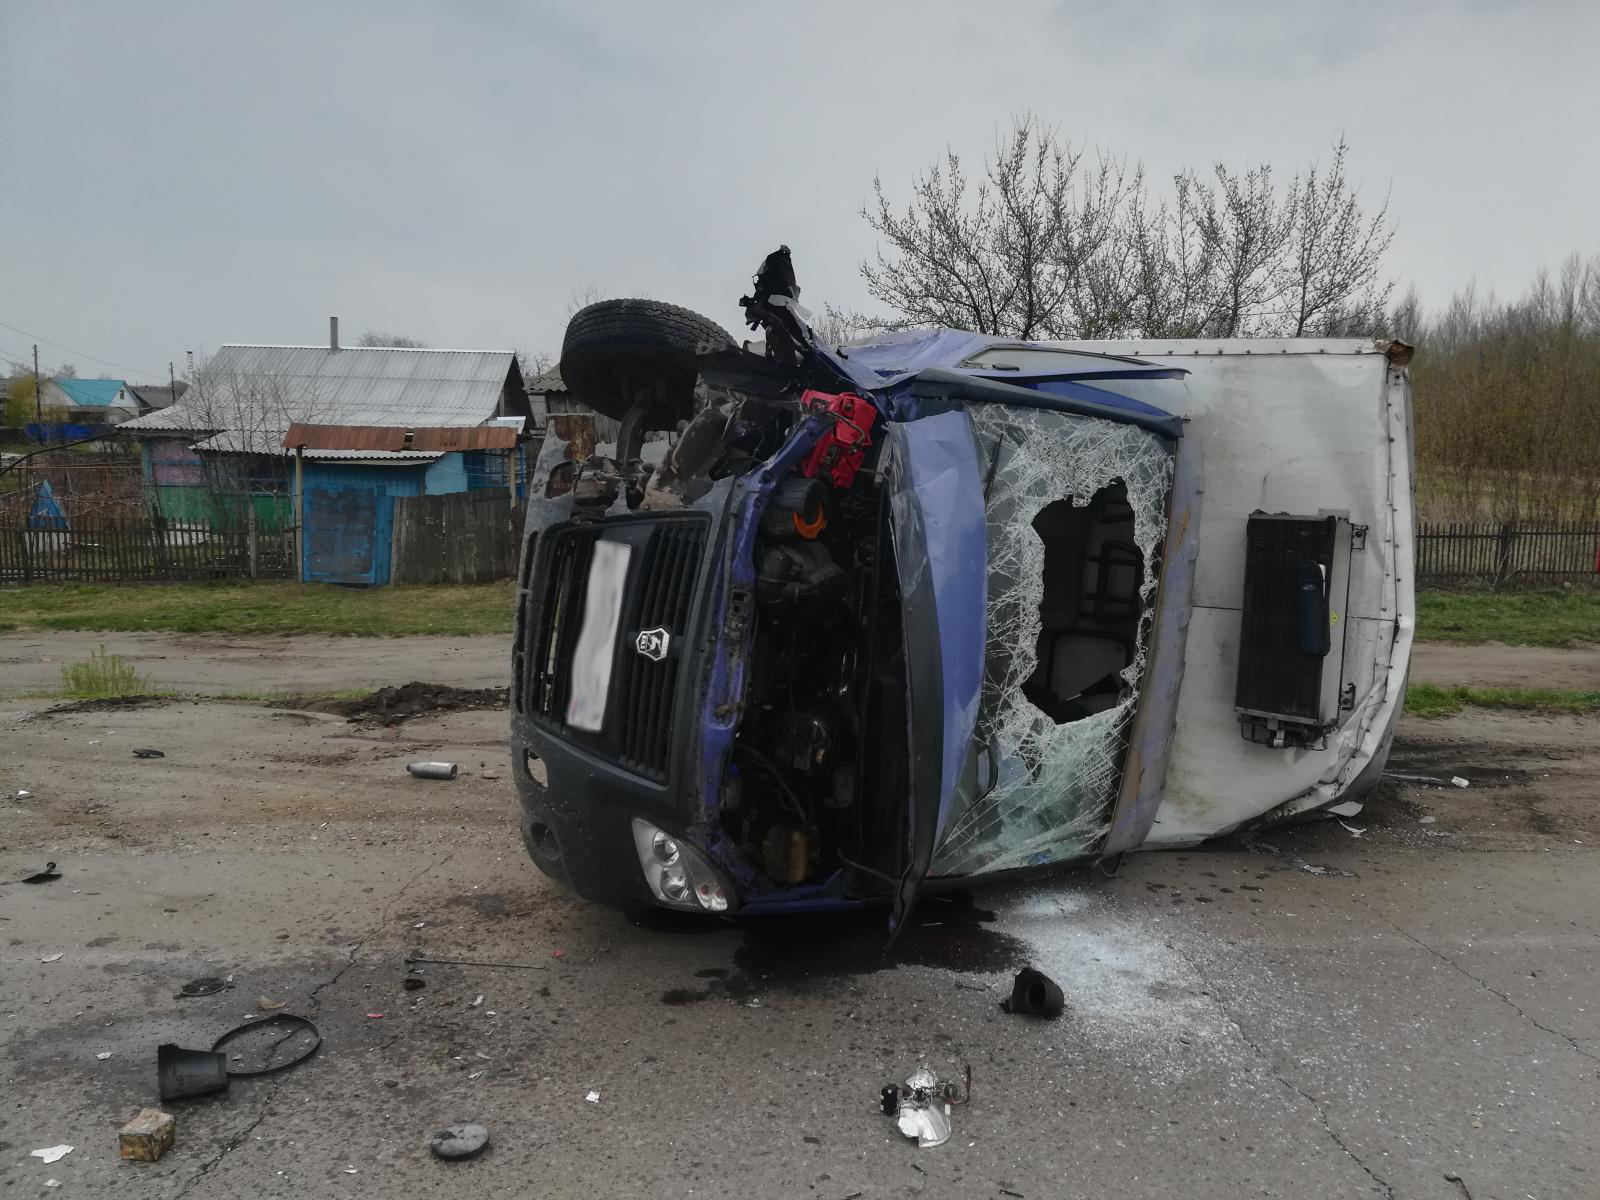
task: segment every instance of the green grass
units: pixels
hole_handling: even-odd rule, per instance
[[[1600,714],[1600,691],[1568,691],[1532,688],[1441,686],[1429,684],[1413,684],[1406,689],[1405,710],[1410,715],[1427,718],[1450,716],[1460,712],[1468,706],[1526,711],[1547,714]]]
[[[87,700],[113,699],[148,694],[150,687],[149,681],[121,656],[108,654],[103,645],[91,652],[87,661],[66,664],[62,666],[63,693],[72,699]]]
[[[479,585],[402,586],[365,589],[286,583],[103,585],[42,585],[0,589],[0,629],[29,629],[251,634],[317,634],[382,637],[422,634],[452,635],[503,634],[511,631],[513,584],[504,582]]]
[[[1600,589],[1497,592],[1418,592],[1417,637],[1422,640],[1499,641],[1509,644],[1567,648],[1582,643],[1600,643]]]

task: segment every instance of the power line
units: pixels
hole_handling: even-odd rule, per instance
[[[0,326],[31,337],[74,355],[105,365],[136,372],[153,380],[159,380],[159,372],[146,368],[104,359],[99,357],[52,340],[22,328],[0,321]]]

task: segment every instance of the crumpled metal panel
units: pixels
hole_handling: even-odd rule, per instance
[[[1158,550],[1164,540],[1174,458],[1159,436],[1131,425],[1058,412],[976,404],[968,408],[988,482],[987,513],[989,583],[985,682],[973,756],[988,761],[991,779],[970,768],[933,861],[933,873],[943,875],[1002,870],[1066,860],[1090,852],[1107,831],[1128,724],[1136,707],[1145,654],[1145,633],[1141,631],[1133,661],[1121,672],[1128,691],[1114,707],[1077,721],[1058,725],[1023,695],[1022,686],[1036,670],[1045,546],[1033,526],[1034,517],[1050,503],[1069,496],[1084,504],[1099,490],[1121,479],[1134,515],[1134,536],[1145,560],[1140,592],[1146,610],[1155,591]]]

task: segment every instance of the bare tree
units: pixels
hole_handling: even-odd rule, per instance
[[[1349,147],[1342,137],[1325,172],[1313,164],[1297,182],[1292,194],[1290,252],[1284,269],[1285,291],[1293,336],[1325,334],[1351,322],[1368,323],[1383,311],[1395,284],[1378,277],[1382,258],[1394,236],[1388,224],[1388,198],[1369,218],[1360,207],[1357,190],[1349,185],[1344,169]]]
[[[885,328],[949,325],[1016,338],[1311,336],[1364,330],[1380,325],[1393,284],[1380,278],[1381,261],[1392,239],[1386,202],[1369,215],[1347,177],[1348,145],[1341,139],[1326,170],[1313,165],[1281,188],[1269,164],[1237,170],[1217,161],[1206,176],[1188,169],[1175,176],[1170,198],[1152,199],[1142,166],[1101,154],[1091,165],[1053,130],[1027,115],[1016,119],[972,180],[953,150],[911,182],[911,196],[902,209],[893,204],[879,178],[863,215],[883,243],[875,258],[860,265],[869,292],[892,311],[887,317],[856,319]]]
[[[426,342],[407,336],[379,331],[367,331],[360,335],[356,343],[357,347],[370,348],[426,348]]]

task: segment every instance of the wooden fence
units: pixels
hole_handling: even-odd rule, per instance
[[[1420,584],[1483,584],[1501,586],[1522,582],[1600,582],[1600,525],[1573,522],[1544,525],[1492,523],[1419,523],[1417,531],[1417,579]]]
[[[37,529],[18,526],[0,527],[0,583],[123,582],[189,581],[233,578],[294,579],[293,530],[259,530],[253,522],[243,526],[216,527],[197,523],[106,522],[92,526],[75,525],[70,529]]]
[[[397,584],[474,583],[510,578],[515,572],[524,507],[512,505],[509,493],[498,491],[471,491],[441,495],[395,498],[391,581]]]

